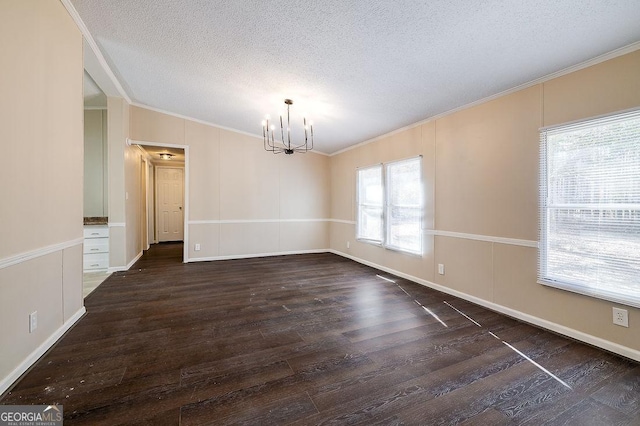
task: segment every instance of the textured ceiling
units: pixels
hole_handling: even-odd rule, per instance
[[[316,149],[329,153],[548,75],[640,40],[640,0],[605,1],[601,0],[474,1],[468,0],[421,1],[303,0],[248,1],[194,0],[71,0],[120,83],[134,102],[254,134],[261,134],[260,121],[266,112],[276,116],[286,96],[294,100],[291,114],[305,111],[314,122]]]

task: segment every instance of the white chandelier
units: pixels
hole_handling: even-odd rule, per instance
[[[304,153],[313,149],[313,121],[307,122],[306,117],[303,118],[304,132],[304,143],[297,145],[292,145],[291,138],[291,130],[289,109],[293,102],[291,99],[285,99],[284,102],[287,106],[287,114],[286,139],[285,138],[285,127],[283,124],[283,117],[280,115],[281,140],[277,141],[274,135],[275,126],[270,123],[271,116],[265,115],[265,120],[262,120],[264,149],[275,154],[283,153],[291,155],[295,152],[300,152]],[[310,135],[310,145],[308,141]]]

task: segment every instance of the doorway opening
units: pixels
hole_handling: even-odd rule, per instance
[[[149,249],[152,244],[167,243],[183,243],[183,262],[187,263],[188,231],[188,146],[150,142],[130,141],[143,151],[140,181],[144,197],[141,197],[141,237],[145,247]]]
[[[83,196],[83,297],[87,297],[91,293],[111,274],[108,272],[109,264],[108,193],[108,175],[107,116],[107,97],[85,68],[83,75],[84,109],[84,161]]]

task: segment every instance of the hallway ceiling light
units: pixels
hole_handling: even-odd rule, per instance
[[[171,160],[171,159],[173,156],[173,154],[167,153],[160,153],[159,155],[161,159],[166,160]]]
[[[295,152],[300,152],[304,153],[313,150],[313,121],[307,122],[306,117],[303,117],[304,134],[304,143],[292,146],[291,137],[290,112],[290,107],[294,102],[290,99],[285,99],[284,102],[286,104],[287,112],[286,141],[285,140],[285,128],[282,115],[280,117],[281,140],[276,140],[274,134],[275,126],[270,123],[271,116],[267,114],[262,122],[264,149],[275,154],[283,153],[288,154],[292,154]],[[310,144],[307,143],[310,135]]]

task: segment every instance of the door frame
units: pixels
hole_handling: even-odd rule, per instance
[[[189,230],[188,226],[189,210],[189,193],[190,186],[189,182],[190,158],[188,145],[156,142],[150,141],[144,141],[128,139],[128,143],[144,146],[151,146],[183,149],[185,154],[184,175],[184,184],[183,229],[184,233],[183,252],[183,263],[188,263],[189,243]],[[154,185],[156,184],[154,175]]]
[[[146,163],[147,168],[146,173],[147,179],[146,196],[146,207],[147,227],[146,231],[147,235],[147,250],[149,249],[151,244],[157,243],[155,236],[155,179],[154,166],[150,160]]]
[[[143,249],[143,251],[149,250],[150,246],[147,229],[148,229],[148,189],[149,185],[148,166],[150,163],[147,155],[142,157],[140,167],[141,165],[140,174],[141,184],[140,186],[141,190],[140,205],[142,210],[140,216],[140,227],[141,231],[140,235]]]

